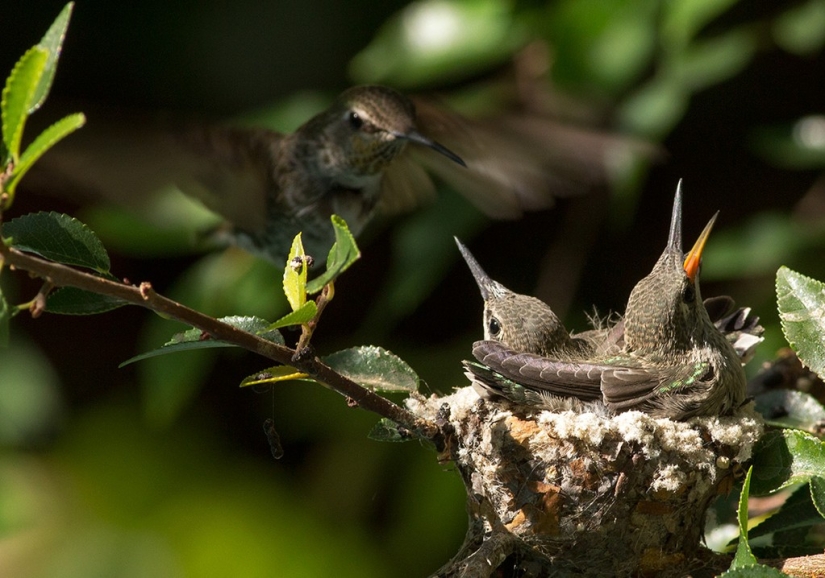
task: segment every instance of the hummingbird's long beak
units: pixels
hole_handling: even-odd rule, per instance
[[[476,281],[483,298],[485,302],[491,297],[494,281],[489,277],[466,247],[461,243],[457,237],[453,237],[463,257]]]
[[[698,274],[701,262],[701,258],[706,242],[709,236],[719,212],[717,211],[706,225],[693,247],[686,256],[683,266],[686,274],[691,282],[695,282],[696,278]]]
[[[396,133],[395,137],[403,138],[415,143],[423,145],[445,156],[458,164],[465,167],[467,166],[463,159],[442,145],[422,135],[413,129],[405,133]]]
[[[672,211],[672,215],[668,240],[666,251],[677,251],[681,256],[682,252],[682,179],[680,179],[677,185]]]

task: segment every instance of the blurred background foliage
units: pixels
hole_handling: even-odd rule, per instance
[[[82,1],[77,4],[47,110],[68,102],[95,123],[94,106],[101,104],[255,123],[291,131],[352,83],[384,83],[412,93],[434,91],[467,110],[488,108],[508,65],[524,46],[538,41],[550,54],[549,80],[558,116],[651,140],[667,151],[659,161],[626,169],[611,187],[512,222],[491,222],[449,189],[420,211],[376,225],[362,241],[363,259],[343,277],[313,342],[322,354],[356,344],[381,344],[411,363],[434,393],[465,384],[460,364],[481,332],[481,298],[450,237],[460,235],[491,275],[512,289],[545,298],[575,328],[586,329],[586,312],[620,310],[633,284],[648,271],[665,244],[669,207],[678,177],[686,180],[685,236],[696,235],[714,211],[722,211],[705,256],[703,295],[728,293],[763,317],[767,339],[750,368],[751,374],[782,345],[773,293],[774,273],[781,264],[825,280],[825,1],[647,0],[495,0],[238,2]],[[424,576],[454,555],[465,533],[464,494],[459,477],[436,463],[434,453],[418,444],[379,444],[365,438],[377,418],[346,406],[340,397],[318,386],[296,382],[262,393],[236,387],[241,378],[268,365],[244,352],[219,350],[162,357],[118,370],[119,362],[166,341],[180,327],[133,307],[94,318],[15,318],[11,348],[0,352],[0,576],[44,577],[83,576]],[[213,218],[193,203],[171,193],[138,217],[123,210],[25,191],[25,179],[14,211],[59,210],[78,216],[100,234],[114,254],[113,271],[133,281],[150,280],[161,291],[207,313],[276,316],[284,305],[278,269],[234,250],[202,256],[190,253],[191,237]],[[20,54],[37,41],[63,5],[60,0],[6,6],[0,37],[0,70],[9,71]],[[286,454],[273,462],[261,424],[273,416]],[[3,275],[5,294],[28,299],[33,287],[20,276]]]

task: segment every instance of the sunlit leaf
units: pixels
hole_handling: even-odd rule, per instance
[[[672,68],[671,72],[676,78],[680,86],[689,88],[692,93],[725,80],[740,72],[751,60],[757,49],[757,40],[754,32],[748,29],[733,31],[710,39],[694,42],[682,52],[670,59],[668,63]]]
[[[777,301],[782,328],[786,338],[806,366],[820,376],[825,376],[825,283],[804,276],[782,266],[777,273],[776,281]]]
[[[688,105],[689,95],[685,88],[681,86],[673,79],[657,77],[635,91],[619,106],[618,117],[623,128],[653,138],[660,138],[667,134],[678,122],[684,115]]]
[[[805,55],[814,53],[820,50],[825,42],[825,4],[820,0],[809,0],[806,3],[788,8],[773,21],[772,31],[776,43],[785,50],[800,55]]]
[[[24,127],[36,88],[43,73],[48,57],[48,52],[36,46],[26,52],[17,63],[11,73],[2,92],[2,98],[0,102],[0,112],[2,116],[2,130],[3,140],[7,152],[13,161],[17,162]]]
[[[773,567],[757,564],[747,566],[727,571],[719,575],[718,578],[791,578],[790,576]]]
[[[184,351],[230,347],[238,347],[235,343],[211,338],[198,329],[193,328],[174,335],[169,341],[159,348],[133,357],[121,363],[120,368],[135,362],[162,355]],[[267,340],[280,345],[284,344],[282,335],[273,329],[267,321],[256,317],[229,316],[218,319],[222,322],[249,333],[253,333]]]
[[[447,78],[466,77],[479,70],[501,62],[522,45],[525,39],[525,29],[513,20],[512,4],[504,0],[477,0],[473,2],[450,2],[443,0],[421,0],[409,4],[385,23],[371,43],[351,61],[350,74],[357,83],[384,83],[403,88]]]
[[[336,352],[323,358],[323,361],[333,369],[365,387],[374,391],[395,392],[411,392],[417,390],[420,379],[411,367],[397,356],[386,350],[375,346],[359,346]]]
[[[794,390],[779,389],[768,391],[755,397],[757,411],[762,414],[768,424],[783,427],[788,427],[800,429],[812,432],[825,425],[825,408],[816,398],[809,394]]]
[[[81,127],[85,124],[85,116],[80,113],[67,116],[53,124],[37,136],[33,142],[29,145],[21,156],[18,163],[15,167],[12,178],[6,188],[6,192],[13,194],[17,185],[25,174],[38,159],[55,144],[67,135]]]
[[[283,280],[283,286],[286,297],[293,311],[296,311],[302,308],[306,302],[306,291],[307,271],[308,267],[300,233],[298,233],[294,238],[284,271]]]
[[[67,215],[54,212],[40,212],[25,215],[14,219],[3,225],[2,232],[5,238],[12,238],[12,246],[20,250],[34,253],[51,260],[68,265],[85,267],[101,273],[108,273],[110,266],[109,257],[103,245],[93,231],[79,221]]]
[[[239,387],[272,384],[287,381],[301,380],[312,381],[306,374],[290,366],[281,365],[272,367],[258,372],[243,379]]]
[[[735,0],[674,0],[662,6],[661,41],[669,48],[673,50],[679,50],[689,43],[694,36],[705,26],[737,2]]]
[[[125,301],[111,296],[99,294],[72,287],[63,287],[52,291],[47,298],[46,311],[50,313],[68,315],[91,315],[107,312],[129,304]]]
[[[279,328],[303,324],[308,322],[314,318],[317,313],[317,306],[315,301],[309,300],[304,303],[300,308],[286,315],[268,326],[271,331]]]
[[[761,439],[754,453],[753,464],[752,495],[766,495],[795,484],[808,482],[814,476],[825,477],[825,449],[821,440],[805,432],[787,429],[778,431],[769,431]]]
[[[753,466],[748,471],[741,491],[738,508],[738,524],[740,535],[736,553],[731,566],[732,570],[749,566],[756,564],[757,560],[751,551],[748,541],[748,499]]]
[[[46,99],[51,87],[72,11],[75,2],[69,2],[62,10],[41,40],[38,46],[48,52],[48,58],[45,64],[43,72],[35,91],[28,112],[30,114],[36,111]]]
[[[306,292],[312,294],[321,291],[326,284],[332,281],[360,258],[361,253],[345,221],[337,215],[332,215],[331,219],[335,235],[335,242],[331,248],[326,265],[327,269],[323,274],[307,283]]]

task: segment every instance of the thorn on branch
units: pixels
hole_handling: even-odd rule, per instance
[[[54,288],[52,281],[46,280],[31,303],[29,308],[32,318],[38,318],[46,309],[48,295]]]

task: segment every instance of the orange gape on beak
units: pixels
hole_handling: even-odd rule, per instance
[[[683,266],[686,274],[691,282],[695,283],[701,264],[701,257],[707,240],[719,213],[717,211],[707,224],[694,245],[690,251],[686,256]]]

